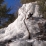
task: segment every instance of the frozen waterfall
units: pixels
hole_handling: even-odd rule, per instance
[[[43,42],[42,41],[39,41],[35,38],[38,36],[36,33],[40,32],[40,28],[39,28],[38,23],[45,23],[45,21],[42,20],[42,15],[40,15],[40,13],[39,13],[39,5],[37,5],[37,2],[31,2],[31,3],[23,4],[22,7],[19,8],[19,10],[18,10],[18,18],[14,22],[8,25],[8,27],[6,27],[5,29],[0,29],[0,31],[1,33],[0,33],[0,42],[6,42],[5,44],[7,44],[7,42],[10,40],[10,41],[13,41],[11,43],[8,43],[8,46],[31,46],[32,45],[32,46],[46,46],[46,41],[43,41]],[[1,46],[3,45],[0,43]],[[32,14],[30,15],[30,14]],[[33,15],[31,16],[31,15]],[[3,31],[1,32],[1,31]],[[29,16],[30,15],[30,16]],[[28,18],[28,19],[27,18]],[[2,33],[3,32],[3,33]],[[30,37],[30,38],[29,38]],[[37,43],[37,44],[36,43]],[[5,46],[6,46],[6,45]]]

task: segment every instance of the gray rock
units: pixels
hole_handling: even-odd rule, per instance
[[[46,41],[43,41],[39,40],[41,41],[36,40],[33,44],[33,46],[46,46]]]
[[[10,46],[31,46],[32,44],[35,40],[36,39],[31,39],[33,40],[18,40],[13,42],[8,45]]]

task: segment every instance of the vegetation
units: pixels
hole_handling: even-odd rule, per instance
[[[21,2],[22,4],[32,2],[37,1],[35,0],[21,0]]]
[[[41,0],[37,1],[40,8],[41,9],[39,9],[41,14],[42,14],[44,19],[46,19],[46,6],[45,2],[46,0]]]
[[[7,8],[7,6],[8,5],[4,4],[4,0],[0,0],[0,17],[7,17],[6,13],[7,14],[10,12],[11,8]]]
[[[16,17],[15,18],[14,14],[9,14],[9,13],[12,9],[11,8],[7,8],[7,4],[3,2],[6,2],[4,0],[0,0],[0,28],[8,26],[9,23],[13,22]],[[4,18],[8,18],[8,21],[4,22],[3,23],[2,25],[2,20],[5,21]]]

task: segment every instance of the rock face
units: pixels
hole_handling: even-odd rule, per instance
[[[37,40],[37,36],[38,37],[40,33],[39,34],[40,30],[39,25],[37,24],[42,23],[43,25],[46,21],[46,20],[42,19],[42,15],[40,15],[39,10],[39,5],[37,5],[37,2],[33,2],[31,3],[23,4],[22,6],[18,11],[18,18],[12,23],[8,25],[9,26],[3,29],[0,29],[0,46],[46,46],[46,41],[39,40],[41,41]],[[44,20],[44,21],[43,22],[43,20]]]

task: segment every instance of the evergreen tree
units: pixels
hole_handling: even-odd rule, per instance
[[[5,17],[6,15],[7,13],[8,15],[8,11],[9,13],[11,9],[6,7],[8,6],[5,4],[3,4],[4,0],[0,0],[0,17]]]
[[[0,0],[0,21],[1,21],[2,16],[3,17],[7,17],[8,11],[9,13],[11,9],[6,7],[8,6],[5,4],[3,4],[4,0]],[[1,23],[2,22],[0,22],[0,23]]]
[[[6,27],[9,23],[13,22],[15,18],[14,15],[15,14],[8,14],[11,10],[11,8],[7,8],[7,4],[4,4],[5,1],[4,0],[0,0],[0,29],[2,27]],[[2,24],[2,19],[3,21],[4,22],[5,21],[4,18],[9,18],[7,19],[9,20]]]
[[[0,0],[0,4],[2,4],[4,1],[5,0]]]

